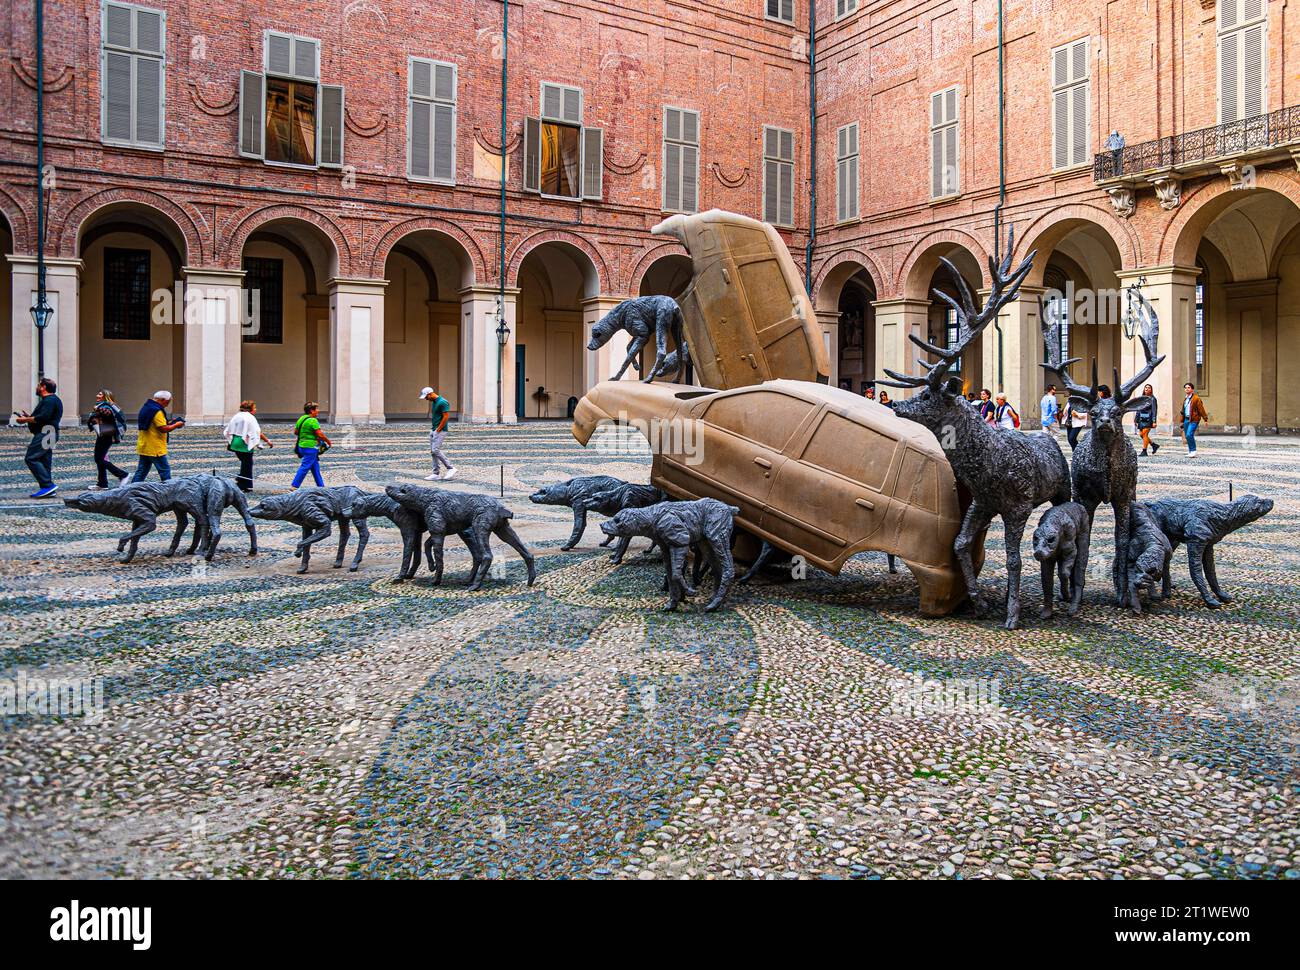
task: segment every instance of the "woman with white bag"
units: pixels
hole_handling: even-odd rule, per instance
[[[225,427],[223,432],[227,442],[227,449],[239,456],[240,470],[236,480],[238,487],[246,493],[252,491],[253,483],[253,459],[255,450],[264,446],[268,448],[274,447],[272,443],[262,431],[256,417],[256,403],[250,399],[240,403],[240,409],[230,420]]]

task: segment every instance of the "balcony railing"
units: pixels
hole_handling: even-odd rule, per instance
[[[1106,151],[1096,155],[1094,161],[1094,180],[1100,182],[1111,179],[1133,177],[1146,173],[1262,151],[1300,142],[1300,105],[1285,108],[1266,114],[1137,144],[1115,151]]]

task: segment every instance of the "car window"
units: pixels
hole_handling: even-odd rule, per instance
[[[709,406],[703,419],[708,423],[746,437],[779,452],[816,405],[788,395],[769,391],[760,391],[720,397]]]
[[[804,462],[822,467],[880,491],[889,470],[896,445],[895,441],[865,426],[834,413],[827,413],[812,436],[801,457]]]

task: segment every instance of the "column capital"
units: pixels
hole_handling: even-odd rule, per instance
[[[79,258],[58,258],[46,256],[44,261],[46,266],[47,273],[56,273],[62,275],[79,274],[84,268],[84,261]],[[12,265],[15,272],[25,272],[36,273],[38,269],[38,260],[36,256],[23,254],[10,254],[5,257]]]
[[[1118,280],[1125,282],[1145,277],[1147,285],[1176,284],[1193,284],[1201,274],[1200,268],[1196,266],[1171,265],[1166,265],[1117,270],[1115,274]]]
[[[381,294],[390,282],[384,279],[334,277],[327,280],[325,286],[331,294],[341,292],[365,295]]]
[[[494,299],[502,294],[502,287],[484,284],[475,284],[459,289],[458,294],[461,298],[462,302],[469,299]],[[505,287],[504,292],[508,301],[520,294],[520,287]]]
[[[187,282],[197,283],[201,282],[211,285],[241,286],[246,273],[243,269],[235,270],[219,267],[206,267],[182,266],[182,272]]]
[[[931,304],[931,300],[904,298],[896,298],[883,300],[872,301],[871,305],[878,310],[900,309],[907,310],[927,310]]]
[[[580,302],[584,310],[590,307],[605,304],[615,306],[632,298],[625,296],[598,295],[584,298]]]
[[[1026,284],[1022,284],[1017,291],[1017,299],[1024,298],[1025,296],[1038,297],[1047,293],[1049,288],[1041,285]],[[975,291],[977,295],[985,299],[992,291],[991,287],[984,287]]]

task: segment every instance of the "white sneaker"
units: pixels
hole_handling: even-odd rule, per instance
[[[449,468],[442,477],[442,480],[448,481],[455,477],[458,471],[454,468]]]
[[[438,481],[442,480],[442,476],[436,472],[426,476],[424,478],[425,481]]]

